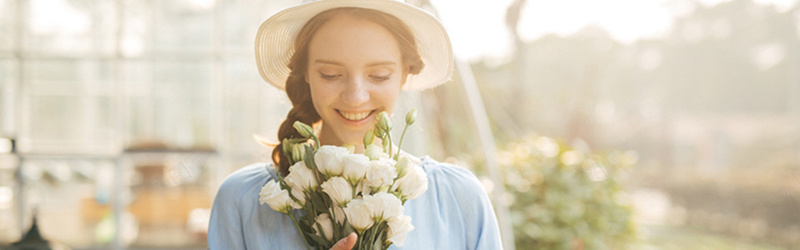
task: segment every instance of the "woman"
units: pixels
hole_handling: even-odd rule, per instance
[[[447,81],[452,74],[453,60],[449,40],[440,23],[426,12],[400,2],[388,0],[323,0],[290,8],[271,17],[260,26],[256,41],[256,58],[262,77],[277,88],[285,89],[293,105],[278,131],[279,139],[300,137],[291,125],[296,121],[319,125],[318,136],[322,145],[360,144],[365,132],[373,127],[378,112],[385,111],[391,114],[395,107],[401,89],[411,90],[428,88]],[[464,169],[425,158],[417,160],[428,176],[428,190],[421,196],[405,203],[405,214],[411,217],[415,229],[408,234],[403,249],[501,249],[499,231],[489,199],[474,175]],[[304,247],[304,242],[289,217],[258,203],[258,193],[264,184],[288,173],[288,159],[281,153],[279,144],[273,152],[273,164],[260,163],[245,167],[228,176],[221,186],[215,199],[209,229],[209,245],[211,249],[295,249]],[[353,234],[337,242],[333,249],[351,249],[357,240]]]

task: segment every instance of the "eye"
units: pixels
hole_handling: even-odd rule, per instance
[[[329,80],[330,81],[338,79],[341,75],[342,74],[330,74],[320,73],[320,77],[325,80]]]
[[[390,79],[390,75],[370,75],[370,79],[371,78],[375,81],[380,82],[385,81]]]
[[[368,76],[373,82],[380,83],[391,79],[393,72],[394,71],[382,68],[378,69],[371,71],[373,72],[369,72]]]

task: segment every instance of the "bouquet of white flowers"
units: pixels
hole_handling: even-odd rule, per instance
[[[266,203],[274,210],[288,215],[304,237],[307,248],[329,249],[339,240],[354,232],[358,233],[358,239],[354,249],[387,249],[392,243],[402,247],[408,232],[414,229],[409,216],[403,214],[404,203],[421,195],[427,188],[427,178],[423,168],[412,163],[408,156],[393,152],[390,132],[392,125],[387,113],[380,112],[374,129],[367,132],[363,142],[365,146],[363,154],[354,153],[354,146],[321,146],[311,127],[299,121],[293,125],[303,138],[284,140],[282,151],[290,160],[289,174],[284,177],[279,176],[278,181],[269,181],[261,190],[259,199],[262,204]],[[413,110],[406,115],[406,124],[398,146],[402,146],[402,141],[408,126],[414,122],[417,110]],[[293,209],[302,210],[302,215],[298,220],[292,212]],[[381,146],[373,144],[375,136],[382,140]]]

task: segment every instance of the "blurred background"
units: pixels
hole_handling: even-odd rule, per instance
[[[529,249],[797,249],[800,243],[800,2],[796,0],[574,0],[552,1],[516,0],[425,0],[408,2],[437,13],[450,33],[459,66],[452,82],[420,93],[403,93],[398,114],[415,107],[422,112],[405,148],[410,152],[470,168],[480,179],[493,199],[508,248]],[[273,138],[290,105],[284,94],[260,80],[253,58],[253,41],[258,24],[277,11],[298,4],[300,0],[0,0],[0,248],[14,249],[37,240],[30,227],[56,249],[205,249],[209,213],[218,184],[230,173],[250,163],[269,160],[269,150],[255,142],[253,135]]]

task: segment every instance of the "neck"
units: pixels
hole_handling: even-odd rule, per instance
[[[339,138],[335,134],[330,128],[326,128],[323,124],[319,130],[320,131],[318,135],[319,140],[321,145],[326,145],[343,146],[344,142]],[[356,143],[358,144],[353,144],[355,149],[355,153],[363,153],[364,149],[364,146],[362,142]],[[382,141],[381,139],[376,137],[374,140],[374,144],[381,145]]]
[[[320,144],[325,145],[330,145],[341,146],[343,143],[340,138],[337,137],[333,131],[331,131],[329,127],[324,126],[324,124],[320,124],[321,129],[319,131],[318,137],[320,141]]]

